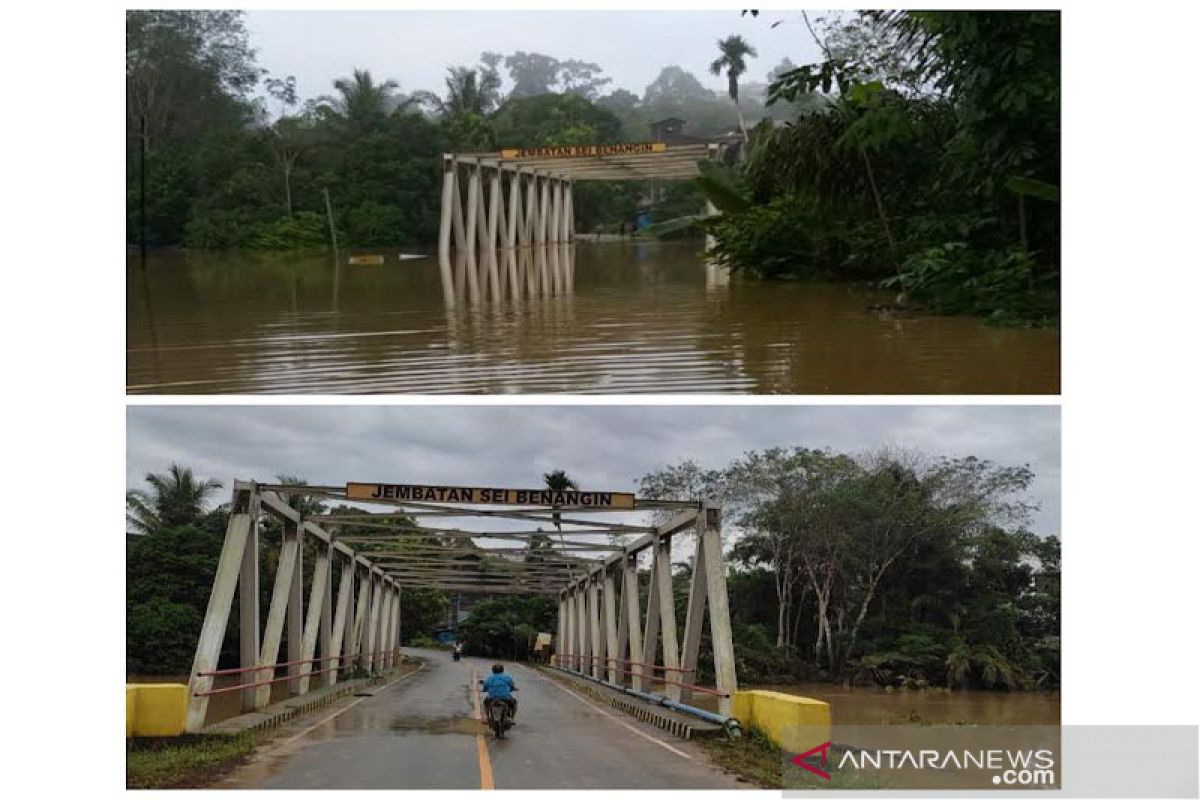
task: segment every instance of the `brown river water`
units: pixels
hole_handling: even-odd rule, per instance
[[[1060,721],[1060,692],[1012,692],[950,691],[937,689],[886,691],[873,687],[844,687],[834,684],[800,683],[783,685],[746,686],[741,688],[772,690],[821,700],[830,704],[833,721],[840,725],[885,725],[908,724],[952,725],[959,724],[982,725],[1058,725]],[[715,698],[696,695],[693,702],[700,707],[716,710]]]
[[[1059,392],[1059,331],[994,328],[976,319],[897,315],[870,307],[888,304],[892,296],[856,285],[743,281],[703,262],[699,243],[646,243],[586,244],[520,252],[471,267],[460,259],[444,277],[435,256],[402,261],[395,250],[385,252],[382,266],[349,265],[345,253],[336,268],[332,256],[174,251],[150,253],[144,272],[136,256],[129,257],[127,273],[127,390],[131,393],[544,393],[1054,394]]]

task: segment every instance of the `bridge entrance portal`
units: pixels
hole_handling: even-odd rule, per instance
[[[658,687],[673,700],[688,702],[695,692],[717,695],[721,714],[729,715],[737,685],[722,546],[720,509],[703,501],[648,500],[625,493],[354,483],[338,486],[303,486],[236,481],[228,526],[190,676],[187,730],[202,729],[211,695],[239,691],[244,711],[261,709],[270,702],[272,685],[286,683],[292,696],[334,684],[350,669],[379,673],[398,665],[402,624],[401,587],[423,587],[463,593],[553,595],[559,603],[554,662],[558,667],[645,691]],[[676,557],[693,554],[687,608],[681,640],[675,612],[672,569],[673,544]],[[239,666],[221,668],[218,661],[236,595],[239,619]],[[696,677],[704,619],[708,618],[716,688],[699,686]],[[261,559],[276,563],[265,625],[260,616]],[[281,526],[277,557],[262,559],[266,524]],[[241,675],[237,684],[213,688],[216,677]],[[286,632],[286,657],[279,659]]]

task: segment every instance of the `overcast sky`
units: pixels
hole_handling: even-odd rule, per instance
[[[1037,475],[1029,498],[1042,506],[1031,527],[1040,534],[1060,533],[1060,413],[1056,407],[902,406],[707,406],[326,406],[322,407],[218,406],[131,406],[128,410],[127,487],[143,489],[146,472],[163,472],[173,461],[193,468],[199,476],[223,481],[222,503],[234,478],[271,482],[280,474],[299,476],[314,484],[339,485],[350,481],[537,488],[545,471],[563,468],[586,490],[635,491],[638,477],[689,457],[716,469],[748,450],[779,446],[827,447],[852,453],[885,445],[921,451],[929,455],[976,456],[1007,465],[1028,464]]]
[[[750,60],[745,81],[764,81],[768,72],[786,57],[799,64],[818,60],[817,49],[797,12],[766,11],[758,18],[740,16],[739,10],[708,12],[563,11],[449,12],[419,11],[248,11],[246,19],[259,64],[276,76],[294,75],[302,99],[332,93],[332,81],[359,68],[369,69],[376,78],[398,80],[402,93],[424,88],[443,95],[447,66],[477,64],[481,52],[537,52],[563,60],[576,59],[598,63],[613,81],[606,89],[625,88],[640,95],[666,65],[679,65],[713,88],[724,92],[726,83],[708,73],[708,65],[717,57],[716,40],[739,33],[758,51],[758,58]],[[512,87],[506,71],[502,70],[506,90]],[[771,30],[776,20],[784,23]]]

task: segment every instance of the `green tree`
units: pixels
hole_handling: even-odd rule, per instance
[[[468,654],[492,658],[529,659],[538,632],[547,632],[553,630],[557,620],[557,604],[554,598],[544,595],[521,595],[513,594],[487,598],[476,603],[471,607],[469,616],[459,625],[460,635],[465,641]]]
[[[716,43],[721,55],[710,64],[711,73],[718,76],[725,72],[728,82],[728,93],[737,110],[739,125],[744,139],[749,138],[739,102],[738,80],[747,68],[745,60],[748,57],[757,57],[757,51],[738,35],[732,35]]]
[[[231,127],[244,123],[252,110],[248,99],[260,76],[244,23],[244,12],[220,10],[188,11],[160,10],[130,10],[126,16],[126,105],[127,133],[132,136],[140,133],[141,120],[145,119],[147,147],[151,150],[171,142],[188,141],[215,125]]]
[[[621,133],[621,123],[612,113],[577,95],[542,94],[537,96],[516,97],[507,101],[492,117],[497,143],[503,147],[524,147],[573,144],[606,143],[618,141]]]
[[[558,469],[544,474],[543,478],[546,488],[552,491],[561,492],[580,489],[577,484],[564,470]],[[561,532],[561,515],[556,512],[553,515],[553,520],[556,528]]]
[[[408,643],[415,639],[432,638],[436,631],[444,624],[449,608],[449,596],[444,590],[430,588],[406,586],[402,585],[400,606],[402,610],[402,621],[401,625],[402,641]]]
[[[214,479],[201,480],[195,477],[191,469],[172,463],[166,473],[148,473],[144,479],[151,488],[149,492],[141,490],[129,490],[126,495],[127,525],[131,532],[145,534],[164,528],[173,528],[194,524],[204,513],[203,506],[210,496],[223,485]]]
[[[563,93],[570,94],[575,94],[590,100],[595,100],[598,96],[601,88],[612,82],[611,78],[601,77],[602,68],[598,64],[571,59],[559,63],[557,77]]]
[[[529,97],[550,93],[557,81],[560,62],[555,58],[541,54],[518,51],[504,58],[504,63],[514,84],[509,96],[511,98]]]
[[[398,103],[395,96],[399,83],[393,80],[376,81],[368,70],[355,69],[351,77],[336,79],[333,84],[338,96],[325,100],[329,111],[349,131],[362,134],[382,129],[387,116]]]
[[[650,104],[664,100],[682,103],[690,101],[711,99],[713,95],[693,74],[676,65],[662,67],[658,76],[644,90],[644,102]]]
[[[223,533],[192,526],[158,528],[147,535],[127,538],[126,551],[126,672],[165,675],[186,673],[190,668],[222,546]],[[235,613],[226,642],[237,642]]]

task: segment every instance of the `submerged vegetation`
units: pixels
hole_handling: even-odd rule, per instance
[[[616,230],[649,208],[659,235],[714,234],[717,256],[734,271],[753,278],[869,281],[894,291],[899,307],[982,316],[1005,325],[1057,325],[1059,312],[1060,14],[1055,11],[886,11],[779,20],[766,35],[814,38],[822,60],[799,66],[785,58],[760,83],[746,79],[756,48],[737,34],[717,42],[709,70],[727,81],[727,92],[712,91],[680,66],[666,65],[641,94],[612,86],[599,64],[529,52],[482,53],[476,65],[449,65],[441,92],[412,88],[360,69],[329,80],[328,93],[303,101],[293,76],[272,76],[259,67],[240,11],[130,11],[127,16],[127,214],[129,239],[154,245],[275,250],[322,247],[330,238],[325,192],[340,243],[365,247],[434,241],[443,151],[647,140],[652,122],[676,116],[687,121],[687,135],[730,142],[725,166],[712,165],[697,182],[652,186],[638,182],[579,184],[576,195],[577,230]],[[145,147],[145,213],[141,214],[141,148]],[[706,198],[720,211],[714,218],[699,213]]]
[[[744,162],[733,168],[710,169],[702,186],[721,214],[707,223],[717,239],[717,253],[736,271],[767,278],[870,279],[898,292],[898,303],[946,313],[983,315],[1002,323],[1056,325],[1059,305],[1060,224],[1058,207],[1060,159],[1059,12],[888,11],[833,18],[807,25],[825,59],[781,73],[770,85],[768,103],[807,101],[795,117],[780,124],[764,118],[751,132]]]

